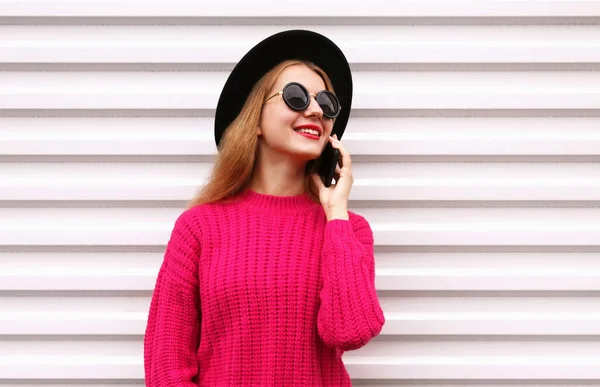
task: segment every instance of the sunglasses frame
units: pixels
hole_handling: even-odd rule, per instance
[[[281,95],[283,100],[289,108],[295,111],[302,111],[306,109],[310,104],[310,98],[313,97],[318,104],[318,97],[324,94],[329,95],[331,99],[337,103],[338,108],[336,114],[333,116],[327,115],[323,110],[323,116],[331,119],[335,119],[340,114],[342,107],[340,103],[338,98],[331,92],[327,90],[322,90],[316,94],[309,93],[307,89],[301,84],[297,82],[288,82],[283,88],[280,92],[274,94],[267,99],[265,103],[276,96]],[[308,96],[308,103],[303,108],[298,108],[291,106],[289,102],[283,96],[286,90],[289,86],[296,86],[300,87],[303,92]]]

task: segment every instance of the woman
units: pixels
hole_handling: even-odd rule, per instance
[[[380,333],[385,321],[374,286],[373,234],[367,220],[348,210],[348,198],[353,180],[350,155],[340,141],[348,119],[352,96],[352,83],[349,66],[339,47],[323,36],[309,31],[295,30],[276,34],[264,40],[247,53],[233,70],[224,87],[216,110],[215,139],[220,153],[209,181],[175,222],[153,293],[144,342],[145,377],[148,386],[351,386],[351,381],[341,358],[343,352],[360,348]],[[336,183],[327,187],[311,167],[329,141],[341,154],[341,168],[337,166]]]

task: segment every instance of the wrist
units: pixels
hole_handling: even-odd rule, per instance
[[[349,216],[348,212],[346,208],[330,208],[327,212],[327,219],[328,221],[336,219],[349,220]]]

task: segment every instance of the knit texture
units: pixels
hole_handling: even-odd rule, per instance
[[[349,211],[349,220],[327,220],[321,205],[312,201],[307,194],[295,196],[271,196],[246,189],[234,203],[200,205],[184,211],[177,219],[169,239],[152,297],[144,340],[144,362],[146,385],[150,387],[181,386],[312,386],[352,386],[342,359],[343,352],[360,348],[380,333],[385,321],[375,288],[373,233],[368,223],[362,216]]]

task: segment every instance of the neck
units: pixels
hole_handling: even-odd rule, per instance
[[[306,190],[305,164],[294,164],[290,162],[265,162],[259,158],[258,160],[249,185],[249,188],[258,193],[276,196],[293,196],[303,194]]]
[[[297,183],[289,184],[282,184],[275,181],[259,183],[260,182],[255,182],[250,184],[249,188],[253,191],[260,194],[276,196],[282,197],[295,196],[300,195],[306,192],[304,182],[303,180],[296,184]]]

